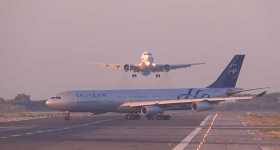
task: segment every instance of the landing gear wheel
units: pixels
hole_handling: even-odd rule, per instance
[[[163,120],[170,120],[171,118],[171,116],[169,115],[164,115],[163,118]]]
[[[136,74],[132,74],[132,78],[136,78],[138,76]]]
[[[64,119],[66,120],[70,120],[71,119],[70,112],[66,112]]]
[[[159,116],[156,116],[157,121],[158,120],[162,120],[162,116],[161,115],[157,115]]]
[[[156,119],[159,120],[170,120],[171,118],[171,116],[169,115],[160,115],[156,116]]]
[[[125,117],[126,120],[140,120],[141,118],[142,117],[138,114],[126,114]]]
[[[149,120],[154,120],[155,119],[154,116],[150,115],[148,115],[145,117]]]
[[[156,78],[160,78],[162,76],[160,74],[156,74]]]
[[[128,114],[126,114],[125,117],[126,120],[130,120],[128,119],[130,118]]]
[[[139,116],[138,114],[135,119],[136,120],[140,120],[141,118],[140,114]]]

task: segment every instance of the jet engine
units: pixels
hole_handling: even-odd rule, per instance
[[[169,72],[171,67],[169,67],[171,66],[167,64],[165,65],[164,66],[164,70],[167,72]]]
[[[198,103],[193,103],[192,106],[192,110],[199,111],[205,111],[213,109],[212,105],[208,102],[196,102]]]
[[[125,64],[124,67],[124,71],[127,72],[130,70],[130,65],[129,64]]]
[[[142,112],[147,115],[155,115],[159,113],[162,113],[163,111],[163,109],[157,106],[145,106],[142,108]]]

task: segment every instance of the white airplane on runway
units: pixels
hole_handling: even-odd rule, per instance
[[[152,73],[156,73],[156,78],[160,78],[160,72],[168,72],[172,70],[186,68],[188,68],[192,66],[197,65],[206,64],[204,63],[183,64],[158,64],[154,63],[154,58],[150,52],[143,52],[140,59],[140,63],[136,64],[137,65],[131,64],[123,64],[125,65],[117,64],[96,64],[99,66],[113,69],[118,70],[122,70],[122,69],[126,72],[132,72],[132,78],[138,77],[136,73],[140,73],[144,76],[148,76]]]
[[[206,88],[191,88],[169,89],[142,89],[120,90],[99,90],[77,91],[69,91],[61,93],[56,96],[51,98],[46,101],[47,106],[53,109],[67,112],[65,118],[67,121],[70,117],[70,112],[82,112],[103,113],[112,112],[127,113],[126,119],[133,120],[140,119],[143,113],[149,120],[158,119],[162,119],[166,120],[171,119],[169,115],[164,114],[165,111],[170,110],[185,110],[190,109],[199,111],[211,109],[213,104],[217,104],[224,101],[241,100],[250,100],[257,96],[261,96],[265,94],[265,92],[254,96],[238,96],[237,94],[247,91],[258,90],[263,88],[245,90],[237,88],[235,88],[240,72],[245,55],[236,55],[216,81]]]

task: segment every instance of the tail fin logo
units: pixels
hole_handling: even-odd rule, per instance
[[[236,64],[232,64],[229,68],[229,72],[228,70],[229,75],[234,76],[236,76],[238,72],[238,65]]]

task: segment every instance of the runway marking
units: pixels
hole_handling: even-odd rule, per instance
[[[111,121],[116,119],[107,119],[105,120],[96,121],[89,123],[82,124],[78,125],[74,125],[72,126],[66,127],[55,129],[38,130],[37,131],[22,133],[24,134],[17,134],[6,136],[0,137],[0,139],[6,139],[14,137],[28,136],[32,135],[36,135],[46,133],[51,133],[63,131],[67,130],[71,130],[72,129],[84,127],[92,125],[96,125],[101,123]]]
[[[0,129],[6,129],[9,128],[7,129],[14,128],[22,128],[20,127],[0,127]]]
[[[247,123],[245,122],[241,122],[244,127],[248,126],[247,125]]]
[[[246,127],[247,125],[247,123],[243,121],[241,121],[241,125],[242,123],[243,127]],[[251,131],[249,130],[245,131],[247,132],[247,134],[251,135]]]
[[[31,135],[35,133],[29,132],[28,132],[23,134],[27,135]]]
[[[198,127],[194,130],[187,136],[174,148],[172,149],[175,150],[184,150],[189,144],[192,140],[200,131],[201,129],[202,131],[202,128],[212,116],[212,114],[211,114],[207,116],[201,123],[199,127]]]
[[[215,121],[218,116],[218,113],[216,113],[211,122],[208,129],[205,134],[202,140],[198,146],[196,150],[200,150],[202,146],[202,145],[206,143],[206,140],[213,126]]]
[[[46,132],[47,131],[41,130],[37,130],[39,131],[34,132],[38,134]]]
[[[23,135],[18,134],[14,134],[16,135],[11,135],[11,137],[19,137]]]
[[[8,126],[6,127],[0,127],[0,132],[10,131],[15,130],[25,129],[29,129],[34,128],[34,126],[28,127],[14,126]]]

